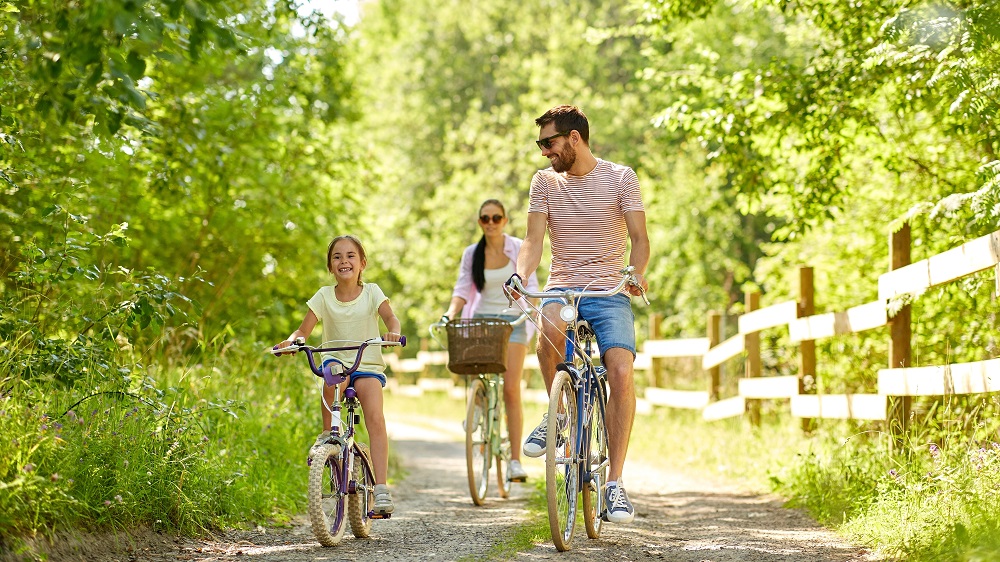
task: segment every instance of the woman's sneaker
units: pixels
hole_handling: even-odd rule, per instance
[[[512,482],[524,482],[527,480],[528,476],[518,460],[511,459],[508,464],[507,479]]]
[[[374,491],[375,495],[374,509],[374,513],[384,515],[390,514],[394,511],[394,506],[391,495],[386,484],[377,484]]]
[[[634,509],[630,501],[624,488],[616,483],[609,483],[605,489],[605,511],[602,518],[606,521],[617,523],[631,523],[634,518]]]

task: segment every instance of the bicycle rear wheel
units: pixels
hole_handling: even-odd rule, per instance
[[[498,444],[495,452],[496,462],[496,475],[498,487],[498,495],[502,498],[508,498],[512,484],[508,478],[507,465],[511,457],[511,445],[507,428],[506,412],[502,394],[502,386],[497,389],[497,398],[493,424],[491,443]]]
[[[475,505],[479,506],[483,505],[488,486],[488,479],[492,456],[490,437],[490,421],[488,417],[488,397],[486,385],[482,379],[478,378],[472,380],[465,424],[467,472],[470,495]]]
[[[352,531],[355,537],[362,538],[369,537],[372,524],[372,520],[368,515],[373,511],[374,503],[374,493],[375,481],[373,468],[368,447],[362,443],[355,443],[355,454],[353,464],[353,474],[352,489],[348,498],[348,513]]]
[[[591,404],[587,407],[591,408],[588,425],[585,431],[589,444],[589,452],[584,473],[583,499],[582,503],[585,525],[588,537],[594,539],[599,538],[603,521],[602,515],[605,508],[604,503],[602,489],[607,480],[609,466],[607,446],[607,430],[602,410],[606,406],[607,396],[602,383],[597,384]]]
[[[337,545],[343,537],[346,521],[345,496],[340,490],[343,477],[341,470],[342,465],[341,446],[333,444],[326,444],[310,450],[309,463],[308,498],[309,516],[313,533],[320,544],[327,547]]]
[[[570,375],[563,370],[556,373],[551,388],[547,421],[546,472],[546,492],[550,530],[554,544],[559,551],[569,550],[576,522],[579,488],[579,464],[574,450],[577,437],[577,411],[576,392]]]

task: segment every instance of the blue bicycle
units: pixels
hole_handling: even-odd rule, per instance
[[[566,324],[564,361],[558,367],[550,389],[547,419],[546,450],[546,491],[549,525],[554,544],[559,551],[569,550],[580,506],[588,537],[594,539],[600,536],[605,507],[602,487],[607,481],[609,466],[607,443],[606,411],[608,392],[606,371],[603,366],[595,366],[591,358],[596,337],[589,324],[578,316],[578,303],[583,298],[613,296],[623,291],[628,285],[641,286],[635,276],[633,266],[621,270],[622,280],[612,290],[527,292],[518,276],[510,280],[511,287],[524,296],[541,299],[560,298],[567,303],[560,309],[560,317]],[[650,303],[643,292],[644,302]]]

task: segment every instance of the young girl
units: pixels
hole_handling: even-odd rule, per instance
[[[327,267],[336,280],[336,285],[322,287],[307,303],[309,309],[300,326],[278,348],[288,347],[296,338],[308,338],[319,320],[323,322],[323,341],[364,340],[379,337],[378,317],[382,319],[387,329],[382,339],[388,341],[400,341],[400,323],[392,310],[388,299],[377,284],[362,282],[362,273],[367,264],[365,251],[359,239],[351,235],[343,235],[333,239],[328,248]],[[361,404],[369,437],[375,478],[375,512],[385,514],[392,513],[394,507],[387,485],[388,457],[388,441],[383,410],[383,388],[386,383],[385,366],[380,346],[369,346],[364,352],[360,366],[347,383],[354,387]],[[329,435],[333,417],[326,407],[322,407],[323,431],[317,439],[317,445],[324,443]],[[328,354],[348,365],[353,364],[356,356],[355,350]],[[324,386],[324,399],[328,405],[334,399],[334,388]],[[324,364],[332,359],[325,359]]]

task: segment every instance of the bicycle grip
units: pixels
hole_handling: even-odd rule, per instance
[[[400,345],[403,347],[407,346],[406,345],[406,336],[401,335],[400,338]]]

